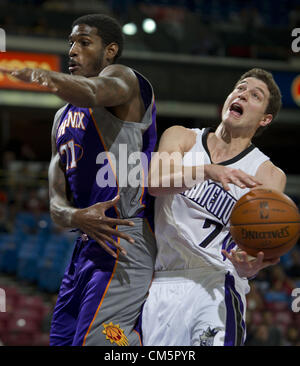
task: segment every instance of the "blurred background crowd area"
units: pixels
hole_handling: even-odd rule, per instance
[[[173,0],[87,0],[83,2],[79,0],[0,0],[0,22],[5,30],[11,34],[61,38],[65,39],[69,31],[69,26],[78,14],[93,12],[102,12],[113,15],[119,19],[122,25],[127,25],[126,32],[130,36],[127,43],[127,49],[142,50],[200,55],[227,56],[285,60],[291,55],[289,40],[292,29],[300,26],[300,0],[280,0],[274,6],[274,1],[270,0]],[[147,24],[143,22],[149,18],[155,22]],[[27,17],[23,17],[26,10]]]
[[[10,159],[7,170],[0,170],[0,289],[5,290],[5,311],[0,308],[0,344],[11,346],[49,346],[49,335],[52,313],[64,272],[70,260],[78,232],[63,229],[53,224],[49,212],[49,201],[47,175],[48,163],[25,160],[14,160],[9,151]],[[0,292],[0,303],[3,307],[3,299]]]
[[[15,346],[47,346],[49,341],[49,333],[52,313],[63,274],[72,254],[74,242],[79,233],[62,229],[54,225],[49,214],[49,205],[47,181],[47,164],[31,161],[15,161],[10,163],[11,168],[7,170],[5,176],[1,175],[0,202],[0,288],[4,289],[6,294],[6,312],[0,312],[0,340],[2,345]],[[300,288],[300,243],[297,243],[293,250],[282,257],[280,264],[262,270],[254,280],[250,281],[251,292],[247,295],[247,337],[246,346],[300,346],[300,313],[292,310],[292,302],[296,300],[292,295],[292,291],[296,288]],[[293,197],[296,203],[298,198]]]
[[[283,93],[283,109],[276,123],[257,140],[257,146],[288,174],[287,194],[300,206],[300,165],[295,163],[295,156],[299,156],[300,125],[299,105],[300,86],[295,88],[294,100],[290,88],[300,71],[291,61],[299,59],[299,54],[291,51],[291,29],[300,26],[300,0],[261,1],[215,0],[160,0],[155,1],[121,0],[52,1],[48,0],[0,0],[0,27],[6,31],[8,52],[0,54],[0,61],[22,64],[26,58],[22,52],[30,52],[28,60],[32,61],[33,53],[46,52],[59,58],[61,67],[55,71],[67,71],[67,40],[73,20],[83,14],[101,12],[115,16],[121,21],[125,38],[125,55],[121,61],[135,68],[151,80],[156,94],[158,138],[169,125],[180,124],[189,127],[208,127],[218,122],[222,103],[238,77],[246,70],[259,65],[272,72]],[[2,345],[48,346],[51,317],[63,273],[71,257],[74,243],[78,233],[62,229],[54,225],[49,214],[48,180],[47,175],[51,152],[50,140],[52,123],[55,112],[61,105],[44,93],[24,89],[18,84],[3,84],[0,77],[0,287],[6,291],[6,312],[0,311],[0,341]],[[263,270],[251,283],[251,290],[247,297],[248,306],[246,346],[300,346],[300,313],[292,310],[292,290],[300,287],[300,242],[293,250],[282,258],[280,264]]]

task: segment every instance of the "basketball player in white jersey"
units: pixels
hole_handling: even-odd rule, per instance
[[[246,295],[249,290],[248,279],[256,275],[258,271],[267,266],[278,263],[279,259],[264,261],[264,255],[261,251],[255,259],[248,257],[246,252],[238,250],[229,233],[229,219],[234,203],[251,188],[264,187],[284,191],[286,180],[284,172],[277,167],[257,148],[250,142],[257,131],[268,126],[281,108],[281,93],[271,74],[262,69],[252,69],[242,76],[225,102],[222,111],[222,120],[216,130],[206,129],[189,129],[179,126],[174,126],[166,130],[161,137],[158,153],[166,152],[170,154],[178,151],[184,156],[180,167],[173,165],[170,173],[161,172],[159,154],[152,159],[149,177],[150,193],[156,197],[155,210],[155,231],[158,249],[154,277],[148,298],[144,306],[142,324],[144,344],[154,346],[238,346],[244,343],[246,335],[245,325]],[[202,165],[193,165],[185,152],[204,152],[204,161]],[[185,178],[188,173],[198,180],[191,186]],[[183,183],[180,187],[174,185],[175,179],[179,177]],[[162,183],[170,179],[170,187],[164,187]],[[153,177],[158,177],[158,184]]]

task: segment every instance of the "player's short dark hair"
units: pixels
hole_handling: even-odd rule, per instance
[[[271,73],[263,69],[257,68],[253,68],[248,71],[241,76],[236,85],[246,78],[253,77],[258,79],[264,82],[267,86],[270,93],[269,102],[265,110],[265,114],[271,114],[274,120],[278,114],[281,108],[282,104],[281,98],[282,98],[280,90]],[[259,135],[269,126],[260,126],[257,130],[255,136]]]
[[[121,26],[120,25],[117,20],[107,15],[103,14],[88,14],[90,15],[85,15],[78,18],[73,22],[72,27],[81,24],[85,24],[97,28],[98,34],[101,38],[105,46],[109,45],[110,43],[114,42],[118,44],[118,51],[113,61],[114,63],[121,55],[123,50],[124,40]]]

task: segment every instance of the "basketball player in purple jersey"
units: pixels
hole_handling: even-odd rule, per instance
[[[76,242],[72,258],[63,279],[53,317],[49,344],[58,346],[73,345],[89,345],[104,346],[127,345],[134,346],[142,344],[137,325],[141,308],[146,298],[152,277],[156,250],[155,239],[151,228],[152,222],[151,200],[143,184],[136,187],[119,183],[122,173],[118,164],[121,157],[120,146],[126,146],[127,157],[132,153],[143,152],[148,159],[156,144],[156,113],[152,86],[142,75],[128,67],[114,63],[122,53],[123,41],[121,28],[115,20],[105,15],[87,15],[74,21],[70,36],[69,67],[70,75],[37,69],[6,70],[23,81],[36,82],[46,87],[68,103],[56,113],[52,133],[52,157],[49,168],[50,210],[54,222],[68,228],[78,228],[82,233]],[[107,176],[110,184],[105,186]],[[116,164],[111,160],[115,158]]]

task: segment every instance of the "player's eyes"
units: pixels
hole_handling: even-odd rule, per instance
[[[82,40],[78,42],[83,46],[88,46],[92,43],[90,41],[86,40]],[[69,46],[71,47],[73,46],[75,42],[73,41],[69,41]]]
[[[254,92],[252,94],[254,98],[259,100],[260,99],[260,95],[258,93]]]

